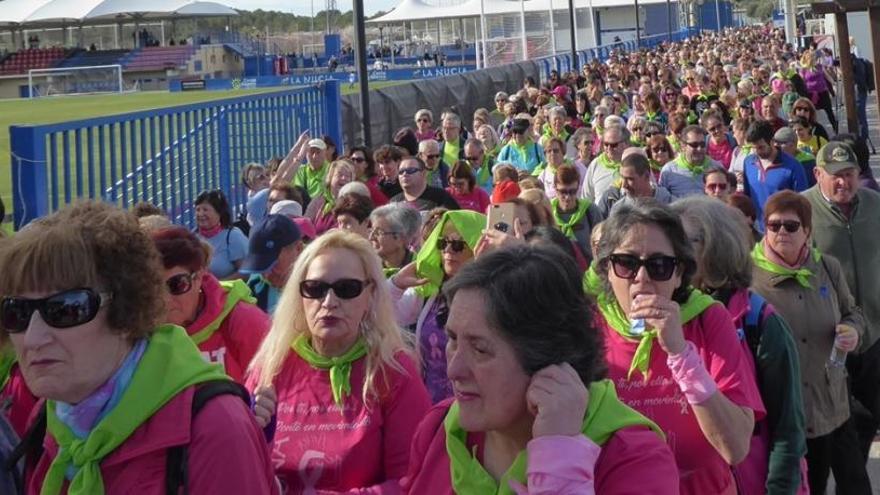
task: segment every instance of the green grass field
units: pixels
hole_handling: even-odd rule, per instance
[[[282,88],[266,88],[254,90],[215,91],[197,92],[148,92],[118,95],[101,95],[45,98],[32,100],[20,99],[0,100],[0,195],[7,209],[7,215],[11,214],[12,204],[11,164],[9,127],[13,125],[40,124],[53,123],[90,118],[172,106],[189,104],[245,95],[263,93],[282,90]],[[371,83],[371,89],[376,89],[401,83],[395,81]],[[342,94],[357,92],[357,88],[349,89],[348,83],[341,83]]]

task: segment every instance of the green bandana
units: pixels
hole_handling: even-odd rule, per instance
[[[569,132],[564,128],[562,130],[557,136],[552,129],[549,124],[545,124],[542,134],[542,137],[548,139],[555,137],[559,138],[564,142],[566,142],[570,136]]]
[[[637,369],[647,381],[653,343],[657,336],[657,329],[646,330],[640,335],[631,335],[631,324],[617,301],[614,297],[602,292],[597,297],[597,305],[604,318],[610,327],[623,337],[630,340],[640,340],[628,371],[627,379],[631,379],[633,372]],[[680,317],[682,326],[702,314],[708,307],[717,302],[709,296],[696,289],[692,289],[687,301],[680,306]]]
[[[598,163],[607,169],[615,172],[619,171],[620,166],[621,162],[614,161],[608,157],[604,152],[599,155],[598,159]]]
[[[486,224],[486,217],[479,213],[465,210],[447,211],[426,240],[416,256],[416,267],[418,277],[429,279],[427,284],[415,288],[416,292],[423,297],[427,298],[437,294],[444,280],[444,273],[442,265],[442,255],[437,245],[447,222],[451,222],[457,231],[465,241],[472,251],[475,247]]]
[[[239,301],[243,301],[252,304],[256,304],[256,299],[253,297],[250,289],[244,281],[239,280],[219,282],[221,287],[227,293],[226,300],[220,314],[208,325],[190,336],[194,343],[198,346],[208,340],[219,328],[223,322]]]
[[[530,137],[526,139],[526,142],[520,145],[513,139],[510,140],[510,143],[513,147],[519,154],[521,158],[524,163],[528,161],[529,156],[528,151],[529,147],[535,145],[534,141]]]
[[[367,350],[363,339],[358,339],[354,345],[343,355],[336,357],[325,357],[318,354],[313,348],[308,338],[304,335],[300,335],[294,339],[291,347],[301,358],[314,367],[324,369],[329,369],[331,388],[334,401],[340,407],[346,394],[351,394],[350,378],[352,363],[366,355]]]
[[[483,159],[482,163],[479,170],[476,174],[477,176],[477,186],[482,187],[491,184],[491,168],[489,165],[491,158],[487,153]]]
[[[584,274],[582,281],[582,287],[585,294],[595,297],[598,297],[602,292],[602,282],[595,270],[595,263],[592,263]]]
[[[695,165],[690,164],[685,158],[683,154],[680,154],[675,160],[676,164],[680,167],[685,169],[691,172],[694,177],[698,177],[702,176],[705,171],[709,166],[710,162],[708,157],[704,157],[702,163]]]
[[[515,495],[509,483],[512,479],[526,486],[527,467],[528,461],[526,451],[521,451],[497,484],[494,479],[478,461],[475,446],[473,451],[467,451],[467,432],[462,429],[459,422],[459,405],[455,401],[451,406],[444,421],[447,453],[450,461],[450,475],[454,493],[461,494],[504,495]],[[616,431],[630,426],[644,426],[650,428],[663,440],[664,435],[658,426],[649,419],[627,406],[618,399],[614,386],[610,380],[606,379],[589,384],[589,401],[581,432],[593,442],[601,447],[607,442]]]
[[[591,203],[582,199],[577,199],[577,208],[567,221],[563,220],[559,211],[559,199],[555,198],[551,200],[551,205],[554,219],[562,233],[571,239],[576,239],[574,227],[582,222],[586,215]]]
[[[12,344],[8,344],[0,348],[0,392],[4,389],[9,380],[12,368],[17,361]]]
[[[41,495],[56,495],[61,493],[67,469],[71,465],[78,470],[70,483],[67,491],[68,495],[103,495],[105,491],[100,466],[102,460],[126,441],[134,431],[146,422],[160,409],[183,390],[199,383],[216,380],[230,380],[218,365],[206,362],[183,329],[173,325],[161,325],[153,334],[127,388],[123,393],[119,403],[98,423],[85,439],[78,439],[68,427],[59,420],[55,413],[56,403],[52,400],[47,401],[47,430],[59,445],[58,454],[52,462],[40,491]]]
[[[813,272],[807,268],[793,269],[788,268],[775,263],[767,258],[763,248],[763,243],[757,243],[751,252],[753,261],[757,267],[772,274],[793,278],[803,287],[807,289],[812,289],[810,282],[810,278],[814,276]],[[811,248],[813,260],[817,263],[821,258],[821,254],[816,248]]]

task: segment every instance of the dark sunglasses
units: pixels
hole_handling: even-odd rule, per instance
[[[686,145],[691,148],[694,149],[698,149],[705,148],[705,142],[701,141],[697,142],[687,142]]]
[[[350,157],[350,160],[356,163],[366,162],[366,158],[362,157],[356,157],[352,156],[354,157]]]
[[[608,259],[611,261],[613,270],[616,276],[625,279],[634,279],[637,275],[640,269],[644,266],[649,276],[652,280],[660,282],[667,281],[671,278],[680,260],[672,256],[658,255],[651,256],[645,259],[640,258],[634,255],[624,254],[611,254]]]
[[[616,148],[621,142],[619,141],[617,142],[603,142],[603,146],[611,148]]]
[[[103,303],[110,300],[111,296],[106,293],[99,293],[89,288],[80,288],[60,292],[42,299],[31,299],[16,297],[4,297],[0,303],[0,323],[5,330],[10,333],[18,333],[26,331],[30,323],[34,311],[39,311],[42,318],[47,324],[55,328],[67,328],[81,325],[93,321]]]
[[[711,191],[725,191],[729,188],[727,183],[714,183],[712,184],[706,184],[706,188]]]
[[[175,296],[187,293],[192,289],[195,273],[181,273],[168,278],[165,282],[167,288],[170,294]]]
[[[402,169],[398,169],[398,175],[413,175],[418,173],[421,172],[421,168],[406,168]]]
[[[305,280],[300,283],[300,293],[303,298],[310,299],[324,299],[331,289],[338,298],[343,299],[352,299],[358,297],[369,282],[356,279],[349,279],[343,278],[332,283],[328,283],[320,280]]]
[[[767,229],[775,233],[779,232],[783,228],[789,233],[794,233],[798,231],[801,226],[801,222],[793,220],[787,220],[785,221],[768,221],[766,224]]]
[[[468,246],[464,240],[459,240],[440,238],[437,242],[437,246],[440,251],[445,251],[447,247],[451,247],[452,251],[456,253],[460,253]]]
[[[651,147],[651,151],[654,153],[668,153],[668,151],[666,147],[664,146],[660,146],[656,147]]]

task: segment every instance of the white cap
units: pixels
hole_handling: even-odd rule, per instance
[[[308,143],[308,147],[311,148],[317,148],[321,150],[326,150],[326,144],[322,139],[314,138],[315,139],[311,139]]]
[[[281,200],[274,204],[270,210],[270,214],[278,214],[295,217],[302,217],[302,206],[298,202],[291,200]]]

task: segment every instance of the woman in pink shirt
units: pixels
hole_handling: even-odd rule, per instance
[[[475,177],[472,169],[469,163],[464,160],[458,160],[451,168],[449,179],[449,186],[445,189],[456,201],[460,206],[463,209],[485,214],[491,202],[488,193],[481,187],[477,186]]]
[[[748,453],[754,422],[764,417],[764,406],[730,316],[722,305],[688,285],[696,267],[693,251],[679,218],[666,207],[652,204],[622,205],[603,225],[603,233],[598,246],[596,272],[591,285],[601,317],[600,327],[605,337],[609,376],[614,382],[624,402],[649,417],[661,427],[675,455],[681,479],[681,494],[736,494],[736,486],[729,467],[742,461]]]
[[[416,130],[415,132],[416,138],[420,141],[435,139],[437,131],[432,128],[433,120],[433,115],[431,111],[427,109],[421,109],[416,112],[415,117]]]
[[[413,433],[431,404],[409,347],[404,344],[401,329],[396,325],[379,258],[368,241],[360,236],[335,229],[313,240],[300,256],[277,305],[273,326],[253,361],[247,387],[256,394],[255,411],[260,422],[275,427],[271,457],[285,493],[347,493],[368,494],[397,493],[398,481],[406,472]]]
[[[678,494],[678,476],[673,457],[655,424],[620,401],[610,380],[605,379],[602,337],[591,326],[590,306],[583,294],[574,261],[557,248],[520,245],[486,253],[464,268],[443,289],[450,304],[444,323],[449,340],[447,347],[448,371],[455,396],[436,405],[420,424],[413,443],[408,474],[401,483],[403,493],[441,495],[464,494],[620,494],[625,493]]]
[[[713,159],[721,163],[726,171],[730,168],[733,152],[737,145],[736,141],[728,132],[723,120],[719,114],[715,113],[711,113],[702,118],[702,124],[708,133],[707,150],[707,154]]]

